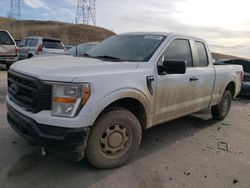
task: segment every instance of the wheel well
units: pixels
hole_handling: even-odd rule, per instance
[[[28,54],[28,58],[29,58],[33,57],[33,54]]]
[[[131,98],[122,98],[124,99],[120,99],[114,102],[109,105],[103,110],[99,116],[106,112],[108,110],[113,107],[121,107],[126,109],[135,115],[139,121],[141,125],[142,129],[142,130],[146,129],[147,125],[147,118],[146,111],[143,105],[138,100]]]
[[[227,90],[231,92],[232,96],[232,98],[235,94],[235,83],[234,82],[230,82],[227,86],[225,90]]]

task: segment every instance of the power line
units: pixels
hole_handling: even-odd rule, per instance
[[[75,22],[76,24],[81,23],[89,25],[91,25],[91,24],[95,26],[96,24],[96,5],[95,0],[78,0],[77,7]]]
[[[16,19],[21,19],[21,0],[10,0],[10,9],[8,15],[8,17]]]

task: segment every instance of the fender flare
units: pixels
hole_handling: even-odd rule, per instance
[[[229,84],[232,82],[236,85],[235,86],[234,96],[231,97],[235,97],[237,88],[236,82],[236,78],[234,76],[232,80],[232,78],[228,81],[226,83],[224,86],[224,87],[221,94],[221,98],[220,99],[222,98],[224,92]]]
[[[97,107],[94,113],[94,117],[92,120],[91,124],[95,124],[94,123],[101,113],[106,108],[111,104],[121,99],[129,98],[134,99],[141,103],[143,106],[145,110],[147,118],[148,120],[148,114],[152,113],[151,110],[152,109],[149,101],[145,95],[144,94],[144,93],[136,89],[130,88],[122,88],[124,89],[115,90],[108,94],[104,97],[97,103]]]

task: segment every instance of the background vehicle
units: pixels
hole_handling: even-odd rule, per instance
[[[75,46],[71,45],[64,45],[66,50],[68,50],[73,47]]]
[[[203,40],[176,34],[166,33],[128,33],[112,36],[87,52],[86,57],[63,56],[32,59],[15,63],[10,69],[8,76],[8,95],[6,99],[8,111],[8,122],[19,134],[45,148],[61,153],[66,158],[77,161],[82,159],[85,155],[92,165],[99,168],[110,168],[119,166],[125,163],[135,155],[140,145],[143,130],[170,120],[193,113],[210,106],[212,115],[215,120],[223,120],[227,115],[231,105],[232,98],[238,95],[243,74],[242,65],[232,65],[214,66],[212,58],[207,43]]]
[[[11,64],[18,60],[18,49],[16,45],[14,40],[8,32],[9,31],[4,30],[0,30],[0,64],[5,64],[7,69],[8,69]]]
[[[79,56],[86,53],[89,50],[99,44],[99,42],[90,42],[86,43],[82,43],[69,49],[70,50],[67,50],[65,54],[68,55]]]
[[[60,39],[50,38],[44,38],[40,36],[32,36],[24,39],[19,43],[19,59],[24,59],[31,58],[35,56],[38,56],[42,54],[61,54],[65,53],[65,49],[63,44],[61,40]]]
[[[14,39],[14,40],[16,44],[16,46],[19,46],[19,44],[21,41],[21,39]]]
[[[229,64],[233,65],[232,64],[238,65],[242,65],[244,71],[244,75],[243,80],[241,86],[241,90],[240,95],[246,95],[250,96],[250,61],[249,61],[242,59],[237,59],[225,60],[221,59],[223,60],[219,60],[215,63],[218,64],[226,64],[231,65]]]

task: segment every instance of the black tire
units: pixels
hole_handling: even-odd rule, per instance
[[[8,71],[11,65],[12,64],[6,64],[6,67],[7,71]]]
[[[227,115],[230,109],[232,100],[232,95],[230,91],[226,90],[225,91],[223,95],[219,104],[212,107],[211,109],[211,113],[214,120],[221,120],[225,119],[225,118]]]
[[[123,108],[111,108],[111,109],[99,117],[96,122],[93,126],[90,132],[86,149],[86,155],[87,159],[93,166],[97,168],[101,168],[105,169],[118,167],[124,164],[132,158],[134,157],[140,145],[142,134],[141,126],[136,116],[129,111]]]

